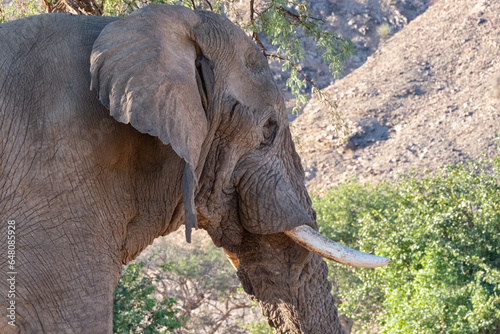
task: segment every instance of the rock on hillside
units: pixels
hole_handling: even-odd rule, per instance
[[[337,145],[330,118],[320,101],[312,100],[301,115],[292,124],[299,142],[298,148],[306,173],[306,184],[312,191],[321,192],[335,184],[357,176],[359,180],[390,179],[415,168],[417,174],[435,170],[442,165],[478,159],[484,154],[487,158],[497,154],[496,133],[500,127],[500,0],[439,0],[387,41],[359,68],[343,79],[324,89],[329,93],[333,94],[346,118],[351,132],[347,144]]]

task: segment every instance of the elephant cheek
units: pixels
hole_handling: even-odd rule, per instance
[[[243,182],[239,190],[239,202],[241,222],[244,228],[248,231],[255,234],[272,234],[282,232],[304,224],[311,224],[312,220],[300,203],[289,181],[280,175],[268,178],[265,182],[254,174],[249,178]]]

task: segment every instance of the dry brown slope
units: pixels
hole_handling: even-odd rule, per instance
[[[490,0],[440,0],[384,44],[363,66],[325,89],[336,97],[351,129],[348,145],[337,146],[326,110],[318,101],[311,101],[303,113],[293,124],[299,143],[299,150],[306,173],[306,183],[310,190],[320,193],[337,183],[357,175],[360,180],[389,179],[414,168],[419,174],[427,170],[436,170],[439,166],[479,158],[484,154],[489,158],[497,153],[495,135],[500,127],[500,87],[500,1]]]

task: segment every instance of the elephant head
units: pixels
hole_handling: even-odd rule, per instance
[[[311,202],[304,185],[304,173],[290,133],[284,103],[265,58],[248,36],[224,17],[208,12],[191,10],[179,6],[151,5],[123,18],[86,17],[60,14],[40,15],[0,25],[0,212],[4,220],[18,222],[16,236],[16,265],[15,318],[17,328],[23,333],[107,333],[112,329],[112,292],[118,281],[122,264],[133,259],[157,237],[178,229],[185,221],[188,241],[191,228],[198,226],[206,231],[216,245],[223,248],[235,267],[246,292],[261,303],[264,313],[278,333],[341,333],[323,257],[351,265],[373,267],[387,263],[386,259],[360,253],[335,243],[319,235]],[[0,308],[6,310],[11,303],[7,280],[0,282]],[[0,319],[0,332],[10,332],[13,328],[3,315]],[[0,224],[0,234],[8,235],[7,224]],[[7,257],[1,257],[0,267],[7,268]],[[0,244],[7,249],[6,238]]]
[[[91,61],[92,87],[98,91],[100,100],[118,121],[128,123],[141,132],[156,136],[166,145],[170,145],[185,162],[182,185],[187,238],[192,227],[199,226],[206,230],[216,245],[224,248],[237,270],[246,292],[259,300],[270,323],[280,333],[335,333],[341,331],[327,279],[327,268],[321,256],[350,265],[376,267],[387,263],[386,259],[360,253],[337,244],[319,235],[311,202],[304,185],[304,173],[290,133],[283,99],[264,56],[247,35],[224,17],[203,11],[191,11],[183,7],[149,6],[106,26],[94,45]]]

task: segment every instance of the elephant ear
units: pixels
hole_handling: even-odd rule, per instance
[[[170,144],[173,149],[186,163],[182,183],[185,212],[186,236],[189,243],[191,227],[197,227],[194,194],[198,178],[196,171],[200,156],[202,146],[208,131],[207,120],[198,88],[196,74],[196,46],[191,35],[194,28],[200,23],[200,19],[193,11],[181,6],[152,5],[138,10],[129,16],[115,21],[105,27],[95,42],[91,56],[91,88],[97,91],[99,100],[110,110],[110,114],[117,120],[125,124],[129,123],[140,132],[156,136],[166,145]]]

